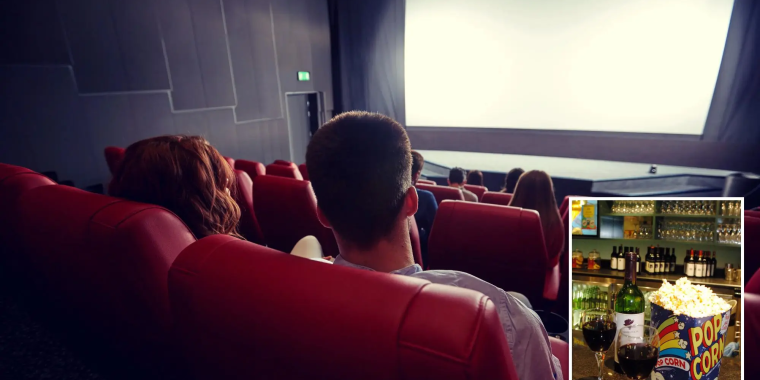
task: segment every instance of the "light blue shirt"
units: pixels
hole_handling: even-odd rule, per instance
[[[415,264],[390,273],[419,278],[435,283],[474,290],[482,293],[489,297],[496,306],[518,376],[519,380],[562,380],[561,363],[551,354],[551,345],[545,329],[538,315],[517,299],[503,290],[476,277],[463,272],[444,270],[437,270],[423,271],[419,265]],[[338,256],[332,264],[373,271],[373,269],[351,263]]]

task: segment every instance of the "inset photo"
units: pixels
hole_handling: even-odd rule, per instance
[[[743,236],[743,198],[667,198],[645,199],[617,198],[571,198],[569,216],[572,277],[572,379],[603,379],[706,380],[723,379],[741,379],[742,370],[741,351]]]

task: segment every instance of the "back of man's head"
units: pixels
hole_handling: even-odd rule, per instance
[[[465,179],[466,174],[464,169],[457,167],[450,169],[449,178],[449,183],[452,184],[463,184]]]
[[[412,152],[411,150],[412,158],[412,167],[411,172],[412,176],[414,176],[421,172],[424,166],[424,157],[418,152],[413,150]]]
[[[369,248],[391,232],[402,208],[407,191],[411,186],[411,165],[412,159],[409,139],[403,127],[391,118],[378,114],[353,111],[338,115],[319,129],[312,138],[307,148],[306,165],[320,209],[340,238],[361,248]]]

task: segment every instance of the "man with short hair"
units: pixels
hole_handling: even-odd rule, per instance
[[[456,167],[451,169],[449,174],[448,183],[450,187],[458,188],[462,193],[465,201],[478,202],[478,198],[477,195],[466,189],[464,185],[466,182],[465,178],[466,174],[465,170],[458,167]]]
[[[521,380],[537,380],[562,379],[560,363],[552,354],[548,336],[538,316],[524,304],[501,289],[466,273],[454,271],[423,271],[420,266],[414,263],[408,221],[418,210],[418,193],[412,185],[412,157],[408,136],[401,125],[388,117],[371,113],[354,111],[338,115],[319,129],[312,138],[307,149],[306,162],[312,185],[318,201],[318,217],[323,224],[333,229],[340,253],[333,264],[367,270],[416,277],[435,283],[471,289],[487,295],[496,306],[518,375]]]
[[[419,231],[421,251],[423,264],[423,268],[426,268],[428,264],[427,245],[428,239],[438,207],[437,202],[432,192],[417,188],[418,200],[418,209],[414,216]],[[424,158],[418,151],[411,151],[412,157],[412,185],[416,186],[424,165]]]

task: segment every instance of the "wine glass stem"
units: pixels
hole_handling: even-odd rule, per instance
[[[605,357],[605,352],[595,352],[599,370],[598,375],[598,380],[602,380],[603,370],[604,359]]]

